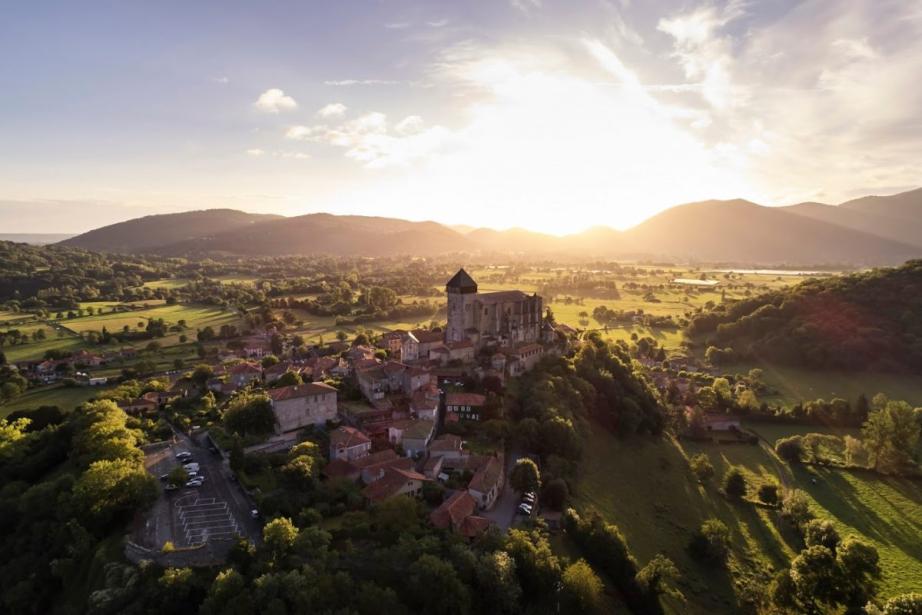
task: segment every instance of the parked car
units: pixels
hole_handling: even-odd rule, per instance
[[[252,519],[258,519],[260,515],[258,510],[254,508],[250,511],[250,515]]]
[[[526,516],[530,516],[532,511],[532,507],[527,504],[523,503],[518,506],[517,511],[521,514]]]
[[[200,467],[201,466],[197,463],[187,463],[189,464],[184,464],[183,467],[187,472],[195,472],[199,471]]]
[[[164,474],[159,477],[160,481],[165,482],[169,479],[169,474]]]
[[[192,458],[192,454],[187,451],[182,451],[175,454],[176,459],[183,462],[190,461]]]
[[[197,488],[203,486],[204,480],[200,478],[196,478],[186,482],[184,486],[192,488]]]
[[[534,495],[532,494],[527,493],[522,496],[522,502],[532,505],[535,503],[536,499]]]
[[[177,485],[173,483],[169,483],[165,485],[164,489],[167,491],[172,491],[178,489]]]

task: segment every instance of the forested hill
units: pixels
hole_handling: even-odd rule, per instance
[[[842,368],[852,370],[874,370],[922,373],[922,260],[915,260],[897,268],[874,270],[860,274],[807,281],[797,286],[718,308],[694,317],[689,326],[689,334],[703,337],[709,345],[733,349],[736,355],[813,368]]]
[[[279,218],[281,216],[252,214],[230,209],[215,209],[172,214],[152,215],[102,227],[63,241],[62,245],[82,248],[87,250],[138,254],[153,251],[153,248],[194,239],[200,239]]]

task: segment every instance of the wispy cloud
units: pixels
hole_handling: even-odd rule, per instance
[[[341,117],[347,112],[347,106],[338,102],[336,103],[331,103],[326,105],[317,111],[317,115],[323,118]]]
[[[259,148],[251,148],[246,150],[246,154],[252,157],[260,157],[264,155],[265,151]]]
[[[535,9],[541,8],[542,4],[542,0],[510,0],[510,5],[514,8],[522,12],[527,13]]]
[[[263,92],[253,104],[255,108],[262,112],[277,114],[281,111],[292,110],[298,107],[296,102],[292,97],[285,94],[283,90],[276,88],[272,88]]]

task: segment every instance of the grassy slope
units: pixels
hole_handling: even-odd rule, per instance
[[[9,403],[0,406],[0,417],[4,417],[17,410],[28,410],[48,405],[58,406],[63,412],[69,412],[85,401],[94,397],[102,391],[97,387],[65,387],[61,385],[53,385],[29,390],[23,395]]]
[[[687,468],[686,457],[701,452],[708,454],[720,477],[730,464],[740,466],[753,486],[765,481],[777,481],[781,472],[785,484],[803,489],[812,497],[818,515],[833,519],[844,536],[855,532],[876,543],[886,575],[880,591],[885,597],[922,586],[922,492],[913,483],[827,469],[817,470],[817,484],[812,484],[813,472],[800,469],[793,472],[762,448],[743,445],[723,446],[680,443],[669,439],[619,441],[598,428],[588,443],[581,482],[578,487],[577,504],[596,507],[622,529],[641,565],[658,552],[665,552],[683,572],[682,590],[688,599],[687,605],[671,604],[676,612],[705,613],[733,613],[737,598],[746,583],[762,584],[774,570],[784,567],[800,548],[796,538],[774,512],[747,504],[730,504],[717,492],[716,483],[703,488],[694,481]],[[734,547],[730,565],[731,575],[703,566],[688,556],[685,548],[694,530],[709,516],[719,517],[732,530]]]

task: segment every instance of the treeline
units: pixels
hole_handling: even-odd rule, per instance
[[[134,513],[150,504],[157,495],[156,483],[143,467],[143,452],[137,447],[144,435],[128,425],[126,414],[110,400],[86,403],[78,410],[41,429],[30,430],[30,419],[0,420],[0,533],[0,596],[4,613],[51,613],[64,595],[80,596],[90,570],[101,573],[98,551],[114,529],[118,534]],[[73,612],[84,612],[81,605],[74,608]]]
[[[721,348],[731,348],[738,358],[754,358],[813,368],[885,371],[919,373],[922,369],[922,261],[916,260],[894,269],[880,269],[853,275],[809,280],[793,288],[773,292],[734,303],[724,304],[692,317],[687,332]]]

